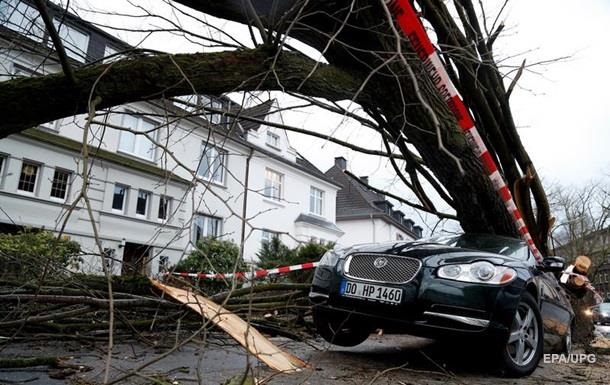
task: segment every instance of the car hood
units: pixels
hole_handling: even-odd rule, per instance
[[[467,263],[483,259],[487,260],[495,264],[499,264],[520,267],[524,266],[525,261],[503,255],[477,250],[449,246],[437,243],[422,241],[414,241],[412,242],[399,242],[375,244],[362,244],[343,249],[338,253],[345,256],[356,253],[368,253],[398,255],[422,260],[423,264],[429,266],[436,266],[441,264],[454,263]]]

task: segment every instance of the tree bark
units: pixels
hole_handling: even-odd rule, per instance
[[[402,42],[401,48],[417,78],[411,78],[398,58],[388,60],[395,54],[396,41],[383,9],[378,0],[356,0],[352,10],[349,2],[281,1],[251,0],[257,17],[269,31],[284,32],[320,50],[328,47],[324,54],[330,65],[320,64],[302,55],[287,51],[278,52],[279,36],[256,49],[216,53],[147,56],[123,60],[111,65],[96,65],[75,70],[76,86],[69,83],[63,74],[16,80],[0,83],[0,138],[44,122],[85,112],[89,99],[100,98],[99,109],[137,101],[197,93],[218,94],[236,91],[279,90],[336,101],[353,99],[367,110],[378,113],[387,138],[404,150],[411,144],[453,199],[457,217],[465,231],[517,236],[517,231],[504,205],[485,174],[478,159],[469,147],[456,122],[409,46]],[[520,176],[511,147],[518,151],[520,167],[531,163],[511,127],[512,119],[507,103],[499,102],[497,93],[485,93],[477,86],[485,82],[503,89],[495,68],[485,68],[480,79],[476,70],[484,59],[493,61],[490,52],[477,53],[475,48],[484,49],[478,40],[473,44],[458,30],[443,2],[436,0],[419,0],[424,15],[433,25],[441,43],[450,44],[457,54],[453,58],[457,68],[457,86],[470,102],[479,127],[510,185]],[[243,0],[174,0],[179,3],[214,16],[247,24],[256,19]],[[436,129],[430,116],[416,97],[414,82],[418,83],[426,101],[432,106],[440,122],[440,136],[446,148],[459,159],[466,174],[461,174],[455,161],[439,149]],[[536,182],[537,206],[544,209],[544,195]],[[538,245],[543,245],[544,234],[532,234]],[[467,7],[464,22],[471,13]]]

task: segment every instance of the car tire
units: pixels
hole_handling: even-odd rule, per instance
[[[362,326],[350,319],[350,314],[346,313],[332,312],[322,309],[314,307],[312,311],[313,320],[317,330],[324,340],[332,344],[341,346],[350,347],[358,345],[365,341],[371,333],[371,329]]]
[[[507,377],[522,377],[531,374],[536,368],[543,354],[544,334],[541,316],[538,305],[533,296],[529,292],[524,292],[519,302],[509,331],[509,335],[506,340],[499,348],[500,369],[503,375]]]

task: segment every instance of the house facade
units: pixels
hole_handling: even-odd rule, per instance
[[[223,96],[194,95],[175,99],[133,103],[99,112],[93,122],[87,122],[84,116],[76,116],[48,123],[0,140],[0,230],[13,232],[25,227],[44,228],[79,242],[85,253],[81,271],[100,273],[103,261],[117,274],[136,271],[152,274],[174,264],[191,250],[201,237],[212,236],[242,244],[245,261],[254,262],[262,241],[278,236],[290,246],[309,241],[335,241],[344,233],[335,223],[336,194],[340,186],[297,153],[291,145],[285,132],[273,125],[282,122],[277,103],[273,99],[245,109]],[[6,0],[0,6],[0,80],[58,72],[61,68],[39,14],[32,3],[22,0]],[[103,31],[51,5],[50,12],[74,66],[99,61],[104,62],[133,51],[129,46]],[[83,155],[83,140],[87,142],[88,156]],[[90,204],[89,210],[83,198],[83,191]],[[89,181],[83,190],[83,179],[86,175]]]
[[[403,212],[393,209],[393,204],[387,200],[383,195],[368,189],[350,176],[344,173],[347,167],[347,160],[342,157],[336,157],[334,165],[324,174],[343,187],[337,192],[336,217],[336,224],[345,234],[339,241],[340,245],[348,246],[356,244],[395,241],[406,241],[419,239],[422,235],[422,228],[415,224],[413,220],[406,218]],[[368,185],[368,177],[360,177],[364,183]]]

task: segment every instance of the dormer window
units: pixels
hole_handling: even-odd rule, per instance
[[[279,149],[280,147],[280,136],[272,131],[268,130],[266,140],[266,144],[272,147]]]
[[[60,20],[55,18],[53,21],[54,25],[63,44],[67,55],[71,58],[82,63],[86,61],[89,42],[89,35],[67,24]],[[51,40],[49,40],[49,45],[53,44]]]
[[[24,35],[38,42],[42,42],[45,31],[45,25],[37,9],[24,3],[19,0],[6,0],[0,1],[0,25],[7,27]]]

